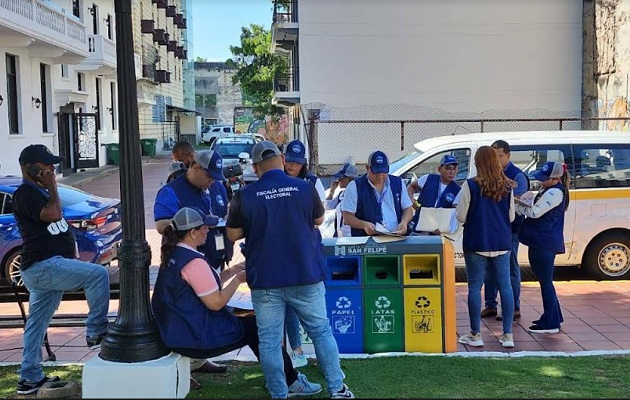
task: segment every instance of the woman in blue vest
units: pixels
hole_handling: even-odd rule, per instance
[[[285,161],[285,173],[290,176],[308,181],[314,186],[318,193],[321,201],[324,202],[326,198],[325,190],[320,178],[312,174],[308,173],[306,156],[305,158],[306,150],[304,144],[298,140],[293,140],[284,147]],[[285,322],[287,334],[292,351],[291,356],[294,367],[299,368],[307,365],[307,360],[303,353],[301,345],[300,323],[296,314],[291,307],[286,307],[286,313]],[[321,241],[321,232],[316,228],[318,234]]]
[[[526,217],[519,230],[518,238],[520,242],[528,247],[528,254],[529,262],[536,276],[540,286],[543,303],[543,314],[527,329],[533,333],[557,333],[563,320],[562,314],[553,281],[555,255],[565,253],[563,232],[565,212],[569,204],[569,194],[568,190],[569,176],[565,166],[558,162],[546,162],[541,169],[533,173],[533,177],[541,183],[541,189],[535,197],[532,206],[519,203],[515,206],[518,212]]]
[[[184,207],[175,214],[170,225],[165,228],[164,233],[166,239],[161,249],[161,263],[151,302],[153,311],[162,340],[167,347],[175,352],[194,359],[201,359],[220,355],[248,345],[259,358],[259,342],[255,315],[236,317],[226,306],[240,284],[247,282],[243,263],[239,263],[218,273],[210,266],[204,256],[195,249],[204,243],[210,227],[218,225],[218,218],[214,216],[207,216],[198,208]],[[302,395],[319,393],[321,385],[310,383],[305,376],[294,369],[287,353],[283,352],[284,370],[290,395]],[[223,287],[223,281],[233,278]]]
[[[470,332],[460,337],[459,342],[470,346],[479,347],[484,345],[481,335],[481,289],[486,269],[491,268],[495,274],[500,295],[503,318],[503,332],[498,341],[506,348],[514,347],[512,331],[512,322],[514,310],[513,296],[510,277],[511,224],[515,216],[513,194],[512,189],[516,184],[505,176],[497,153],[491,146],[480,146],[474,157],[477,174],[474,178],[469,179],[462,184],[461,197],[456,209],[457,218],[463,225],[463,246],[468,285],[468,307],[470,322]]]
[[[437,173],[426,174],[417,179],[410,182],[407,188],[410,198],[414,201],[414,194],[420,190],[420,194],[417,201],[415,201],[413,206],[416,211],[412,220],[413,226],[417,226],[421,207],[448,208],[455,208],[458,202],[461,188],[454,180],[458,170],[458,161],[454,156],[446,154],[442,158]]]

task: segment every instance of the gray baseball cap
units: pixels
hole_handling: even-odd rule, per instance
[[[217,226],[219,222],[219,218],[217,216],[204,214],[198,207],[184,207],[177,212],[172,219],[173,227],[178,231],[185,231],[197,228],[203,225],[210,226]]]
[[[212,150],[207,150],[203,151],[195,152],[194,161],[205,169],[210,176],[216,180],[225,180],[223,173],[223,164],[222,157],[219,153]]]
[[[174,161],[169,165],[168,170],[168,175],[170,175],[178,171],[182,170],[186,170],[186,168],[183,162],[178,161]]]
[[[255,164],[282,154],[277,145],[270,141],[266,140],[255,144],[252,150],[252,163]]]

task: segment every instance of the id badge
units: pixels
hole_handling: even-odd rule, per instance
[[[215,237],[215,248],[217,251],[220,250],[224,250],[225,247],[224,242],[223,234],[216,234]]]

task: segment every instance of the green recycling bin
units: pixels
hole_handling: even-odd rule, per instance
[[[156,147],[157,139],[151,138],[147,138],[149,139],[141,139],[142,155],[145,156],[155,156],[156,154]]]
[[[119,143],[108,143],[110,144],[105,144],[106,148],[106,152],[107,162],[108,165],[120,165],[120,158]]]

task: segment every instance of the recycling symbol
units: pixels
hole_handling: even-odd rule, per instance
[[[352,303],[351,302],[348,298],[344,296],[340,296],[337,300],[336,303],[336,307],[340,309],[346,309],[350,307]]]
[[[419,308],[425,308],[430,306],[430,301],[427,297],[423,296],[419,296],[415,302],[416,307]]]
[[[380,309],[383,308],[387,308],[391,305],[391,301],[385,296],[379,296],[375,302],[375,306]]]

